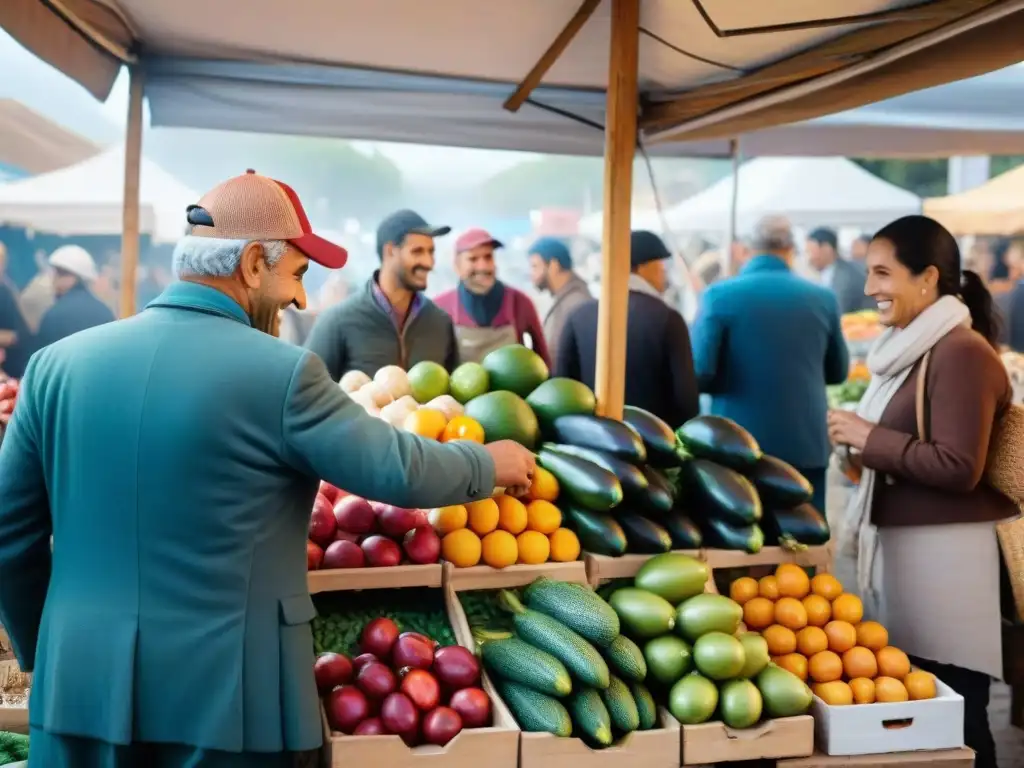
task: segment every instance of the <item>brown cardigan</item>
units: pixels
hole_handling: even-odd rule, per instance
[[[880,527],[962,523],[1001,520],[1019,513],[1013,503],[982,481],[993,426],[1006,410],[1013,398],[1009,378],[999,356],[980,334],[965,328],[957,328],[935,345],[930,358],[926,381],[930,440],[920,442],[916,422],[916,382],[918,363],[888,404],[878,425],[870,432],[862,456],[863,465],[879,472],[872,507],[872,522]]]

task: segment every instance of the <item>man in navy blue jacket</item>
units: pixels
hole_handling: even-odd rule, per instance
[[[826,473],[830,452],[826,423],[827,404],[826,385],[840,383],[848,376],[849,357],[841,331],[837,302],[833,293],[794,274],[790,268],[794,249],[792,229],[787,219],[773,215],[758,222],[753,241],[753,256],[736,277],[712,285],[705,292],[693,332],[694,362],[700,391],[712,395],[711,413],[731,418],[751,432],[765,452],[786,461],[802,472],[815,487],[815,505],[824,512]]]

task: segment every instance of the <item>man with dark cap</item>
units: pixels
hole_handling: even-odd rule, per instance
[[[592,298],[589,288],[584,280],[573,271],[573,264],[569,249],[562,240],[554,237],[542,237],[529,248],[529,261],[532,284],[540,291],[548,291],[552,294],[553,302],[545,317],[543,329],[552,360],[556,360],[558,341],[567,320],[575,309]]]
[[[410,210],[400,210],[383,220],[377,229],[377,251],[381,264],[362,290],[319,314],[305,344],[306,348],[318,354],[325,363],[332,378],[337,382],[347,371],[358,370],[372,377],[382,367],[396,365],[406,370],[419,361],[433,361],[452,371],[458,364],[458,351],[452,322],[448,315],[424,295],[428,277],[435,264],[435,238],[449,234],[450,226],[430,226],[420,215]]]
[[[634,231],[631,235],[631,274],[629,280],[628,318],[625,369],[625,402],[652,412],[675,428],[699,413],[698,392],[688,329],[681,315],[661,299],[667,284],[665,262],[672,255],[658,236],[648,231]],[[568,319],[560,338],[554,375],[572,378],[593,387],[595,383],[598,314],[598,301],[592,299],[579,307]]]
[[[836,234],[833,230],[820,226],[807,236],[806,249],[810,265],[820,276],[820,284],[829,289],[835,294],[841,315],[869,308],[874,308],[875,302],[865,295],[866,271],[857,265],[840,257],[838,251],[838,242]]]

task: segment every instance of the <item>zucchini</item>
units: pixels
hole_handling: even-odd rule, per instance
[[[567,738],[572,735],[572,722],[568,711],[559,701],[527,687],[500,678],[493,681],[497,691],[512,713],[521,729],[526,732],[547,732],[559,737]]]
[[[657,416],[645,410],[635,406],[626,405],[623,409],[623,421],[633,427],[641,437],[647,452],[647,462],[652,466],[660,468],[668,468],[678,466],[679,462],[679,457],[676,451],[677,445],[676,436],[671,426]]]
[[[627,540],[624,530],[617,520],[609,513],[586,510],[573,506],[563,506],[563,511],[568,524],[575,532],[580,541],[582,550],[590,553],[615,557],[621,556],[627,552]]]
[[[619,678],[612,676],[608,688],[602,691],[602,697],[609,713],[611,721],[614,727],[621,732],[628,733],[638,730],[640,725],[640,720],[637,705],[627,685]]]
[[[670,536],[673,549],[700,549],[704,542],[699,528],[682,510],[674,509],[659,519],[659,523],[667,530]]]
[[[622,512],[615,517],[625,532],[627,543],[627,551],[634,554],[657,554],[670,551],[672,547],[671,537],[665,528],[635,512]]]
[[[711,548],[745,551],[751,554],[755,554],[761,550],[764,544],[764,533],[757,523],[744,526],[734,526],[718,518],[709,517],[702,521],[703,538],[705,546]]]
[[[642,464],[646,462],[647,454],[641,437],[634,428],[623,422],[604,417],[571,414],[557,418],[553,425],[553,435],[556,442],[603,451],[634,464]]]
[[[672,508],[675,500],[673,489],[669,481],[663,473],[649,466],[643,466],[642,471],[647,481],[648,488],[641,498],[640,506],[644,512],[649,512],[659,515],[667,514]]]
[[[648,488],[648,479],[642,469],[630,463],[602,451],[563,444],[545,443],[541,448],[577,457],[593,463],[614,474],[619,480],[625,498],[643,498]]]
[[[762,451],[753,436],[731,419],[713,415],[700,415],[688,421],[676,430],[676,434],[689,454],[697,458],[707,459],[740,471],[753,468],[762,457]]]
[[[613,738],[610,714],[603,701],[599,692],[593,689],[582,689],[573,694],[567,702],[569,711],[573,721],[581,734],[585,736],[598,747],[608,747],[612,742]]]
[[[515,594],[507,590],[502,590],[498,599],[504,608],[514,614],[513,621],[516,633],[525,642],[550,654],[563,663],[573,677],[588,686],[603,689],[609,685],[609,668],[604,659],[593,646],[578,634],[558,621],[542,613],[525,608]]]
[[[610,605],[590,589],[581,585],[553,580],[546,577],[540,577],[532,582],[525,590],[524,595],[527,606],[559,621],[589,641],[601,647],[609,645],[620,633],[619,617]]]
[[[762,515],[762,506],[757,491],[748,479],[734,470],[704,459],[697,459],[688,464],[685,471],[689,473],[695,488],[695,495],[702,511],[706,516],[718,518],[734,526],[743,526],[758,522]]]
[[[629,683],[629,688],[636,704],[639,716],[639,730],[649,730],[655,728],[658,720],[657,715],[657,706],[653,697],[649,690],[643,685],[637,682]]]
[[[766,511],[761,524],[764,530],[766,543],[791,548],[795,545],[818,546],[826,544],[830,538],[830,529],[826,518],[811,503],[805,503],[789,510],[780,510]]]
[[[623,495],[622,487],[618,479],[613,473],[594,463],[578,457],[542,448],[537,457],[537,462],[558,479],[560,492],[569,501],[589,509],[600,511],[606,511],[616,506],[622,501]]]
[[[641,682],[647,677],[647,665],[642,650],[631,639],[621,634],[610,645],[603,649],[605,657],[614,672],[625,680],[632,682]]]
[[[748,474],[765,506],[780,509],[789,509],[811,501],[813,497],[814,488],[806,478],[789,464],[775,457],[765,455]]]
[[[572,690],[572,682],[568,671],[559,660],[550,654],[532,646],[516,637],[484,641],[481,650],[481,658],[485,666],[496,676],[525,686],[547,695],[560,697],[568,695]]]

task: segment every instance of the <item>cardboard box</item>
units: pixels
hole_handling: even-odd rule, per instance
[[[31,674],[22,673],[16,660],[11,659],[0,661],[0,731],[5,731],[23,734],[27,734],[29,730],[28,721],[28,703],[26,694],[31,684]]]
[[[325,592],[413,587],[423,587],[438,588],[442,586],[442,564],[428,564],[426,565],[402,565],[390,567],[370,568],[328,569],[311,571],[306,575],[310,594]]]
[[[973,768],[976,754],[970,749],[965,747],[959,749],[907,752],[887,754],[855,756],[830,756],[819,753],[804,758],[780,760],[776,763],[776,768],[915,768],[919,766],[933,768]]]
[[[936,680],[938,695],[935,699],[915,701],[831,707],[816,696],[813,703],[818,749],[828,755],[852,756],[927,750],[955,750],[964,746],[964,699],[940,680]]]
[[[682,725],[682,729],[680,765],[698,765],[723,762],[729,762],[809,756],[814,753],[814,720],[809,714],[793,717],[768,720],[749,729],[731,729],[721,722],[710,722],[697,725]]]
[[[595,587],[608,580],[634,577],[644,563],[656,555],[642,554],[629,554],[617,557],[587,553],[585,557],[586,567],[589,583]],[[701,550],[672,550],[677,553],[688,555],[696,559],[703,559]]]

